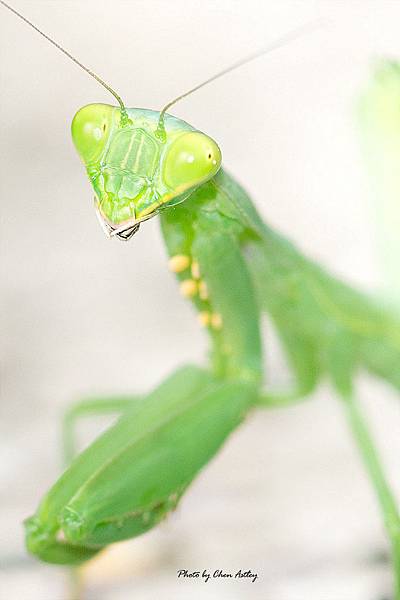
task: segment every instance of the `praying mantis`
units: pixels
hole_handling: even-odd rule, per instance
[[[89,72],[114,95],[119,105],[90,104],[78,110],[72,122],[72,138],[92,184],[96,212],[106,235],[124,241],[130,240],[146,220],[158,214],[169,258],[169,267],[178,279],[181,293],[192,302],[200,325],[208,331],[211,345],[209,369],[184,366],[145,397],[77,405],[67,415],[65,431],[66,454],[72,459],[66,470],[42,500],[35,514],[26,521],[27,549],[45,562],[75,566],[86,561],[111,543],[145,533],[165,518],[177,505],[194,478],[253,409],[288,405],[309,395],[327,375],[340,398],[380,502],[391,546],[395,577],[396,599],[400,600],[400,520],[396,502],[385,477],[369,431],[355,397],[353,378],[361,368],[400,389],[400,322],[398,316],[327,273],[264,223],[244,189],[221,167],[221,150],[213,139],[166,111],[192,90],[165,106],[161,112],[126,107],[118,95],[96,75]],[[263,347],[259,323],[264,312],[272,318],[296,379],[293,389],[284,394],[263,388]],[[119,420],[80,454],[73,457],[73,425],[79,415],[96,409],[121,411]],[[1,0],[1,4],[34,27],[30,22]],[[253,55],[232,66],[230,70],[253,59]],[[225,74],[227,69],[205,83]]]

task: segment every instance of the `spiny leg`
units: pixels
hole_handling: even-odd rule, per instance
[[[225,222],[225,218],[217,212],[210,213],[203,205],[204,198],[199,197],[193,199],[190,212],[181,205],[176,208],[173,214],[166,213],[162,215],[162,227],[170,258],[170,268],[178,275],[181,293],[192,301],[198,312],[198,321],[207,329],[212,341],[211,360],[213,371],[218,377],[259,381],[261,377],[261,344],[259,330],[259,312],[250,275],[242,254],[236,226]]]
[[[198,312],[197,316],[199,324],[203,327],[208,328],[217,336],[222,327],[222,318],[219,312],[214,311],[210,300],[208,286],[201,273],[199,264],[192,252],[192,247],[194,232],[189,219],[177,220],[176,213],[185,213],[185,209],[181,206],[176,209],[173,218],[167,212],[162,215],[161,221],[163,232],[169,255],[168,267],[170,271],[174,273],[178,279],[180,292],[183,297],[192,301]]]
[[[145,462],[150,455],[148,448],[143,449],[141,442],[145,436],[152,451],[155,440],[153,433],[156,421],[161,426],[174,421],[173,415],[183,412],[192,406],[192,400],[208,386],[215,387],[213,378],[205,371],[196,367],[189,366],[180,369],[161,384],[142,401],[136,403],[74,459],[71,464],[42,499],[35,514],[25,521],[27,547],[31,553],[49,563],[77,565],[94,556],[105,545],[97,540],[89,540],[96,522],[104,523],[103,514],[92,513],[98,509],[104,510],[106,517],[115,517],[122,503],[127,502],[127,511],[122,507],[122,513],[137,518],[138,522],[132,524],[140,526],[142,532],[151,526],[147,519],[143,520],[148,506],[155,509],[159,508],[159,500],[170,496],[179,486],[175,486],[164,494],[160,488],[172,482],[159,478],[159,470],[155,467],[155,485],[150,487],[152,498],[142,498],[142,484],[136,485],[135,472],[145,485],[149,469],[138,468],[137,462],[130,454],[118,472],[115,471],[115,461],[126,457],[126,451],[142,452]],[[121,537],[121,528],[117,527],[109,542],[131,536],[131,530]],[[126,477],[133,469],[135,484],[129,486]],[[99,490],[99,476],[107,488]],[[171,477],[179,476],[172,463]],[[95,503],[89,492],[94,483]],[[103,480],[100,476],[104,469],[108,470]],[[106,401],[107,411],[111,404]],[[110,406],[115,409],[115,402]]]
[[[176,274],[180,282],[180,292],[183,297],[192,300],[195,304],[198,310],[198,322],[203,327],[210,327],[215,330],[221,329],[222,325],[222,318],[220,314],[216,312],[212,312],[207,284],[201,277],[199,263],[189,254],[174,254],[168,261],[169,270]]]

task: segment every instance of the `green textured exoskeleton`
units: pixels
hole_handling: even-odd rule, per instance
[[[221,161],[219,148],[211,138],[197,131],[185,122],[168,115],[163,128],[159,128],[159,112],[141,109],[130,109],[124,114],[117,108],[104,104],[93,104],[82,108],[75,116],[72,125],[72,136],[79,153],[84,162],[95,192],[95,203],[98,215],[107,233],[115,235],[121,239],[128,240],[138,229],[141,222],[153,216],[163,207],[172,206],[183,201],[189,196],[191,189],[217,172]],[[169,131],[166,137],[164,126]]]
[[[216,452],[226,437],[242,420],[255,398],[256,389],[251,385],[222,381],[195,367],[187,367],[179,370],[141,402],[134,403],[116,423],[73,461],[70,467],[43,500],[35,516],[27,521],[28,549],[45,561],[69,564],[77,564],[91,557],[107,544],[144,533],[166,516],[176,505],[182,494],[200,469]]]
[[[212,139],[185,122],[165,113],[175,102],[226,73],[304,33],[304,26],[263,50],[238,62],[166,105],[161,113],[142,109],[126,109],[120,97],[107,84],[2,0],[1,4],[17,15],[73,60],[114,95],[120,107],[92,103],[78,111],[72,123],[73,140],[89,176],[95,195],[96,211],[107,234],[127,241],[137,230],[141,222],[159,213],[172,271],[178,275],[181,293],[192,300],[201,325],[208,329],[212,345],[209,368],[186,367],[179,370],[147,396],[140,398],[102,398],[82,403],[68,413],[65,426],[65,455],[73,457],[73,425],[77,417],[97,411],[123,413],[114,425],[71,461],[63,475],[43,498],[34,516],[26,520],[27,548],[46,562],[75,565],[86,561],[110,543],[140,535],[159,523],[177,504],[190,483],[254,406],[284,406],[311,393],[324,375],[329,377],[341,399],[379,501],[391,546],[395,577],[395,600],[400,600],[400,520],[396,501],[387,482],[365,420],[354,398],[353,380],[356,372],[363,368],[400,389],[400,317],[326,273],[263,222],[245,191],[222,169],[219,146]],[[281,392],[265,389],[260,320],[265,311],[271,316],[296,378],[292,389]],[[390,140],[380,164],[384,173],[399,145]]]
[[[85,163],[95,192],[101,218],[125,239],[141,221],[161,211],[161,225],[170,258],[170,266],[180,281],[181,291],[193,301],[201,324],[208,329],[212,343],[210,371],[202,371],[193,367],[178,372],[148,396],[127,409],[116,424],[77,457],[41,503],[36,515],[27,521],[28,548],[46,561],[76,564],[87,559],[107,544],[143,533],[159,522],[177,503],[187,486],[253,406],[285,405],[310,393],[324,374],[328,374],[344,401],[356,436],[363,450],[368,447],[366,462],[375,480],[377,470],[371,457],[370,439],[352,396],[352,375],[362,367],[400,388],[400,325],[398,319],[364,296],[330,276],[264,224],[245,191],[220,167],[220,152],[215,141],[183,122],[166,114],[161,138],[159,113],[127,108],[125,120],[119,109],[99,104],[86,106],[75,115],[72,128],[74,142]],[[263,311],[270,313],[297,378],[293,389],[280,393],[262,391],[263,368],[260,320]],[[385,516],[393,532],[395,511]],[[144,154],[152,165],[145,173]]]
[[[209,287],[210,298],[198,299],[200,309],[216,311],[224,326],[210,327],[214,341],[213,370],[205,371],[192,367],[182,369],[147,397],[127,408],[118,422],[72,462],[68,469],[43,500],[35,516],[27,520],[27,542],[29,550],[49,562],[77,564],[91,557],[107,544],[143,533],[160,521],[177,503],[182,494],[197,473],[213,456],[230,432],[234,430],[258,400],[262,374],[259,312],[249,270],[241,253],[240,234],[245,230],[237,218],[230,219],[219,209],[231,210],[229,201],[217,197],[215,183],[206,186],[220,167],[220,150],[212,139],[181,121],[167,115],[165,119],[163,141],[158,141],[159,113],[127,108],[128,120],[121,124],[119,109],[105,105],[88,105],[76,114],[72,127],[74,142],[85,163],[97,195],[99,211],[109,224],[120,225],[130,237],[137,223],[163,208],[174,219],[164,221],[166,239],[172,253],[186,253],[189,269],[195,262],[190,258],[194,252],[204,276],[201,282]],[[146,142],[156,150],[157,163],[152,169],[154,179],[146,179],[146,188],[139,192],[134,185],[128,198],[124,179],[144,183],[145,179],[134,153],[140,154]],[[193,197],[193,210],[175,213],[174,204]],[[124,142],[117,161],[117,141],[122,138]],[[125,220],[126,206],[136,216]],[[232,293],[227,294],[227,279],[232,287]],[[98,129],[104,132],[104,140],[99,136]],[[110,119],[104,128],[105,114]]]

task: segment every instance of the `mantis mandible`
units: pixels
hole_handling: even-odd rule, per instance
[[[93,187],[95,210],[106,235],[125,241],[130,240],[145,220],[159,214],[171,271],[176,274],[182,294],[192,301],[200,324],[208,330],[211,346],[209,369],[188,366],[181,368],[147,396],[129,401],[118,398],[75,406],[66,417],[66,453],[73,461],[42,500],[35,514],[26,521],[27,549],[49,563],[77,565],[91,558],[110,543],[140,535],[158,524],[177,504],[192,481],[251,410],[258,407],[285,406],[308,396],[327,375],[341,400],[381,506],[391,546],[395,575],[396,600],[400,600],[400,519],[395,499],[387,482],[366,423],[356,400],[353,382],[355,372],[363,368],[400,390],[400,322],[399,317],[327,273],[264,223],[248,195],[221,166],[221,151],[215,141],[184,121],[167,113],[171,105],[217,78],[265,53],[266,49],[242,60],[167,104],[160,112],[126,107],[117,92],[2,0],[1,4],[17,15],[97,80],[115,97],[119,105],[90,104],[77,111],[72,123],[72,138]],[[266,312],[273,320],[295,376],[295,386],[284,394],[264,389],[260,318]],[[79,415],[97,410],[122,412],[118,421],[79,455],[72,459],[73,425]],[[302,34],[304,28],[269,46],[268,51]]]

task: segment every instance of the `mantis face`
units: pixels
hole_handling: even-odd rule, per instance
[[[180,119],[165,114],[165,135],[160,135],[158,112],[142,109],[127,109],[127,119],[121,122],[121,109],[105,104],[91,104],[79,109],[72,122],[72,135],[75,146],[85,165],[95,193],[95,206],[102,225],[107,234],[125,240],[129,239],[137,230],[141,221],[151,218],[162,209],[184,201],[198,187],[213,177],[221,166],[221,152],[216,142]]]

